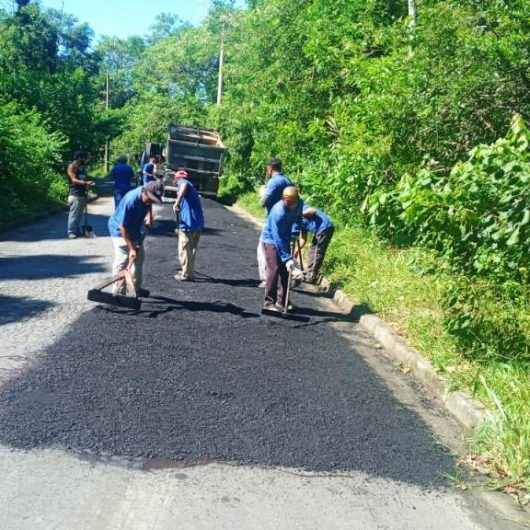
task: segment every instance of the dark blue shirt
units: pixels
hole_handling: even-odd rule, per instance
[[[155,181],[154,170],[154,164],[152,163],[147,163],[143,168],[143,183],[144,185],[148,183],[148,182]]]
[[[276,203],[282,199],[282,195],[285,188],[289,186],[292,186],[292,182],[286,176],[281,173],[277,173],[271,177],[266,186],[264,196],[262,203],[266,209],[268,214]]]
[[[282,200],[277,202],[271,210],[265,222],[261,237],[262,243],[270,244],[275,246],[282,262],[286,262],[292,259],[291,250],[291,235],[295,224],[301,222],[301,218],[303,207],[303,202],[300,198],[297,208],[293,210],[289,209]]]
[[[180,204],[180,221],[179,228],[184,231],[193,231],[202,230],[204,227],[204,219],[200,196],[191,182],[186,179],[179,179],[179,187],[185,184],[188,186]]]
[[[119,191],[124,192],[128,192],[131,188],[131,184],[134,178],[134,172],[132,168],[128,164],[122,163],[117,163],[112,169],[110,175],[114,182],[114,188]]]
[[[143,235],[144,221],[150,207],[142,201],[142,187],[138,187],[128,192],[122,199],[113,215],[109,218],[108,227],[111,237],[122,237],[120,226],[124,226],[127,230],[132,240],[137,243],[141,242]]]
[[[322,211],[317,209],[315,215],[309,218],[304,217],[301,224],[302,230],[313,234],[320,234],[326,230],[333,227],[333,224],[329,216],[328,216]]]

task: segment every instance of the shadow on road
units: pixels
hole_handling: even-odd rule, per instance
[[[54,306],[52,302],[42,300],[38,300],[26,297],[17,297],[0,295],[0,326],[30,318],[45,311]]]
[[[248,279],[240,279],[216,278],[200,273],[195,273],[194,279],[196,283],[202,283],[221,284],[234,287],[243,287],[256,288],[260,285],[260,280],[254,278]]]
[[[218,313],[228,313],[245,319],[250,318],[260,318],[259,314],[246,311],[244,308],[237,306],[233,304],[219,301],[209,302],[199,302],[179,300],[158,296],[153,296],[143,302],[142,307],[145,309],[135,310],[130,310],[104,306],[99,306],[99,310],[114,313],[127,314],[133,316],[146,316],[150,318],[157,318],[162,315],[175,311],[203,312]]]
[[[105,267],[99,263],[93,263],[92,261],[101,257],[97,256],[53,255],[42,254],[44,255],[22,255],[12,256],[5,258],[0,258],[0,281],[25,280],[37,280],[53,278],[61,278],[101,272],[105,271]]]
[[[0,241],[25,242],[34,242],[48,240],[59,240],[63,239],[67,240],[67,211],[54,215],[47,219],[36,224],[26,226],[0,234]],[[107,226],[108,218],[109,217],[97,214],[90,214],[90,204],[89,207],[89,213],[87,217],[87,223],[92,226],[97,237],[104,237],[108,236],[108,230]]]

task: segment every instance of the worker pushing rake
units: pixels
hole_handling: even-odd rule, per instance
[[[288,186],[283,190],[281,200],[273,206],[265,222],[261,237],[266,260],[266,279],[265,298],[262,313],[271,316],[287,316],[293,309],[289,302],[289,295],[293,279],[300,279],[303,274],[294,261],[291,245],[291,239],[294,225],[301,223],[303,207],[303,201],[299,196],[298,189],[293,186]]]
[[[88,294],[89,300],[114,305],[129,307],[139,309],[139,304],[138,298],[149,297],[149,291],[142,288],[144,253],[144,242],[145,229],[150,227],[153,223],[152,204],[162,204],[163,185],[158,182],[151,182],[127,193],[120,202],[116,210],[109,220],[108,225],[114,250],[113,278],[92,290]],[[104,288],[112,285],[112,294],[103,292]]]

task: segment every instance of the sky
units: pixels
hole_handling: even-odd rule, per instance
[[[52,7],[58,9],[64,8],[64,11],[74,15],[82,22],[87,22],[98,35],[114,35],[122,38],[132,35],[145,35],[154,18],[158,13],[165,12],[177,14],[181,19],[196,24],[206,15],[210,4],[210,0],[61,0],[41,0],[41,4],[46,7]],[[242,0],[238,4],[244,4]]]

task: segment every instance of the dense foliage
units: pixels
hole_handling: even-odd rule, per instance
[[[116,129],[116,120],[102,112],[100,88],[98,81],[99,61],[91,49],[94,32],[85,24],[79,24],[74,17],[52,9],[43,10],[36,4],[25,2],[12,15],[0,10],[0,136],[2,167],[0,182],[2,210],[0,221],[1,226],[48,207],[56,200],[64,200],[66,191],[64,169],[74,150],[85,149],[97,157],[106,136]]]
[[[254,8],[237,17],[230,38],[226,99],[221,111],[215,114],[232,150],[227,192],[236,194],[253,187],[261,178],[263,160],[272,154],[283,157],[309,200],[328,209],[344,224],[364,223],[395,244],[419,244],[434,249],[449,262],[458,278],[446,294],[447,326],[464,352],[475,359],[529,359],[530,331],[527,324],[526,290],[529,281],[528,204],[528,132],[524,123],[530,116],[530,4],[525,1],[426,1],[419,3],[419,17],[413,33],[407,18],[406,2],[386,1],[269,0],[255,3]]]

